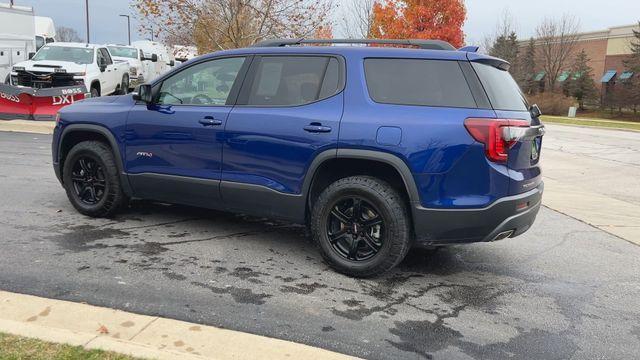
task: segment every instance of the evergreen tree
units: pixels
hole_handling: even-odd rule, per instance
[[[635,39],[631,41],[630,49],[631,53],[630,57],[624,61],[625,69],[628,72],[632,72],[633,76],[629,79],[623,82],[620,96],[621,95],[625,104],[633,109],[635,113],[640,105],[640,30],[633,30],[634,37]],[[639,26],[640,28],[640,21]]]
[[[496,57],[503,59],[509,62],[512,66],[516,65],[518,59],[519,47],[517,39],[517,36],[515,32],[511,32],[510,34],[506,35],[504,34],[497,37],[489,52],[490,55]]]
[[[588,64],[590,60],[587,55],[584,49],[576,56],[570,76],[566,81],[568,81],[567,87],[568,93],[578,101],[580,110],[583,110],[585,100],[595,99],[597,93],[596,86],[593,77],[593,69]]]
[[[538,87],[534,79],[536,72],[536,53],[535,42],[532,37],[529,41],[525,51],[519,62],[519,72],[521,76],[517,78],[522,89],[525,94],[531,95],[535,94]]]

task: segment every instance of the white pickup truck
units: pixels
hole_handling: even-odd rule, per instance
[[[106,45],[112,55],[114,60],[128,62],[129,66],[130,88],[134,88],[138,85],[154,79],[158,74],[152,71],[151,70],[153,65],[149,65],[158,62],[158,57],[155,53],[148,56],[141,50],[132,46],[116,45]]]
[[[106,46],[90,44],[54,42],[43,46],[30,60],[18,63],[13,66],[10,80],[12,85],[29,87],[38,89],[45,88],[73,86],[84,85],[91,97],[95,97],[113,94],[124,94],[128,92],[129,86],[129,63],[114,60]]]

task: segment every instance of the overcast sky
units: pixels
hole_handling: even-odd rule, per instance
[[[466,0],[467,12],[467,20],[464,28],[467,42],[478,44],[487,34],[491,34],[495,28],[497,19],[507,8],[515,20],[518,32],[520,38],[529,38],[533,33],[536,25],[543,17],[556,17],[566,13],[573,13],[580,21],[582,31],[600,30],[613,26],[633,24],[640,20],[640,0]],[[127,41],[126,19],[117,16],[121,14],[131,14],[130,0],[90,0],[91,38],[92,42],[107,43],[123,43]],[[56,26],[68,26],[74,28],[80,33],[81,37],[85,37],[84,6],[85,0],[15,0],[16,4],[33,6],[37,15],[53,17]],[[137,31],[137,23],[132,18],[132,39],[144,38]],[[336,33],[339,33],[339,21],[336,21]],[[334,0],[340,3],[353,0]],[[341,16],[338,12],[334,17],[338,20]],[[0,0],[3,3],[9,0]]]

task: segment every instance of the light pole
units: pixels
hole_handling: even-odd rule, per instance
[[[128,45],[131,45],[131,31],[130,20],[130,16],[128,15],[122,15],[121,13],[120,17],[126,17],[127,19],[128,37]]]
[[[87,44],[91,43],[90,42],[90,37],[89,14],[89,0],[85,0],[86,16],[86,34]]]

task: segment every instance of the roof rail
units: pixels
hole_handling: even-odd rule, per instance
[[[277,39],[265,40],[257,43],[252,47],[276,47],[293,46],[307,44],[370,44],[393,45],[400,45],[413,46],[421,49],[436,50],[456,50],[452,45],[445,41],[439,40],[405,39],[307,39],[302,38],[298,39]]]

